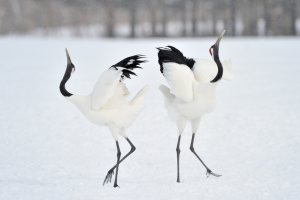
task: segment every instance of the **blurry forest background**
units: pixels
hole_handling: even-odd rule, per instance
[[[227,36],[291,36],[300,35],[300,18],[299,14],[300,0],[0,0],[0,35],[26,35],[60,37],[198,37],[219,35],[223,29],[226,29]]]

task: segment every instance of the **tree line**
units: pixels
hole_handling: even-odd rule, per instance
[[[17,35],[26,34],[57,35],[67,33],[68,36],[122,37],[192,37],[215,36],[225,29],[228,36],[270,36],[293,35],[300,34],[300,23],[299,14],[300,1],[296,0],[50,0],[0,0],[0,35],[14,34]]]

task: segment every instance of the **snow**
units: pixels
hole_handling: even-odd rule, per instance
[[[166,83],[159,70],[156,47],[172,45],[183,51],[186,56],[211,59],[208,50],[217,38],[189,39],[140,39],[136,40],[56,39],[1,37],[0,42],[1,68],[0,81],[0,199],[12,200],[57,199],[197,199],[299,199],[300,195],[300,135],[300,93],[299,38],[243,38],[231,39],[226,37],[221,41],[220,52],[221,60],[232,58],[236,79],[230,82],[222,81],[217,88],[217,106],[214,112],[203,117],[193,145],[196,151],[212,171],[223,176],[206,178],[205,169],[189,149],[192,132],[189,124],[182,135],[180,165],[181,169],[181,183],[176,183],[176,145],[178,136],[176,126],[168,118],[158,86]],[[131,127],[126,130],[137,150],[120,165],[118,182],[120,188],[113,188],[113,183],[101,186],[108,170],[117,162],[117,152],[114,140],[107,127],[97,127],[86,120],[76,108],[61,96],[58,87],[66,66],[65,47],[67,47],[76,70],[67,85],[69,92],[77,94],[89,94],[102,71],[126,57],[136,54],[145,54],[150,62],[146,63],[143,70],[136,70],[137,76],[126,82],[131,92],[130,99],[145,85],[149,83],[151,88],[146,101],[147,106]],[[124,139],[120,138],[122,156],[129,152],[130,146]]]

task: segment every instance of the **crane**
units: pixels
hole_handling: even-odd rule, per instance
[[[75,67],[71,60],[67,49],[66,48],[67,62],[67,67],[59,88],[62,95],[69,101],[74,104],[85,117],[91,122],[96,125],[109,127],[111,133],[116,142],[117,152],[117,163],[108,172],[103,183],[104,184],[110,182],[116,168],[114,187],[118,187],[117,180],[118,176],[119,164],[124,160],[132,153],[136,150],[136,148],[129,139],[126,133],[126,128],[133,123],[145,106],[145,99],[150,86],[147,85],[142,88],[131,101],[127,101],[126,99],[130,94],[124,82],[128,78],[132,75],[136,75],[132,70],[140,68],[140,64],[145,62],[143,55],[135,55],[126,58],[114,65],[104,72],[102,74],[96,83],[92,92],[88,95],[78,95],[72,94],[66,90],[65,85],[75,71]],[[125,138],[131,146],[131,150],[121,160],[121,153],[118,141],[118,136],[120,135]]]
[[[180,154],[180,144],[181,136],[188,121],[191,123],[192,129],[192,137],[190,147],[191,150],[207,170],[207,176],[212,175],[217,177],[221,176],[211,171],[202,160],[195,151],[194,146],[194,139],[201,120],[202,116],[211,112],[215,109],[216,103],[216,87],[222,79],[232,81],[234,77],[234,72],[232,66],[232,59],[220,63],[219,54],[219,48],[220,42],[225,32],[225,29],[215,43],[209,48],[209,52],[212,57],[213,61],[201,59],[194,59],[185,57],[179,50],[172,46],[156,48],[159,50],[158,54],[160,70],[164,77],[170,88],[164,85],[160,85],[159,89],[162,93],[164,97],[164,105],[167,111],[169,117],[177,126],[179,135],[176,149],[177,155],[177,182],[180,182],[179,162]]]

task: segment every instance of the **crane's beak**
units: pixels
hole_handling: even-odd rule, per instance
[[[215,46],[219,46],[219,44],[222,38],[225,33],[225,29],[219,37],[215,44]]]
[[[67,48],[65,48],[66,52],[67,59],[67,63],[68,65],[72,63],[68,52]]]

